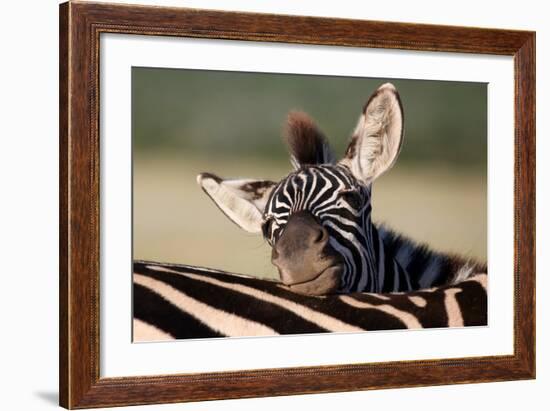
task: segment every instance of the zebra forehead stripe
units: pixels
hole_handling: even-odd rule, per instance
[[[384,312],[397,318],[405,324],[407,328],[411,329],[414,328],[423,328],[422,326],[416,317],[410,313],[396,308],[388,304],[376,305],[371,304],[363,301],[358,301],[355,299],[346,295],[343,295],[339,297],[343,302],[356,308],[369,309],[376,309]]]
[[[148,266],[153,270],[170,272],[200,281],[242,293],[279,306],[331,332],[355,332],[366,331],[359,327],[348,324],[338,319],[314,310],[310,308],[294,302],[242,284],[228,283],[209,277],[167,269],[162,267]]]
[[[154,291],[181,310],[190,314],[211,328],[227,336],[247,336],[254,335],[258,336],[279,335],[276,331],[269,327],[259,323],[245,319],[232,313],[228,313],[210,306],[190,297],[178,290],[162,282],[146,276],[138,274],[134,274],[134,282]],[[176,271],[153,266],[148,266],[148,268],[159,271],[165,271],[179,273]]]
[[[330,189],[331,189],[330,181],[320,172],[318,172],[318,179],[315,181],[318,181],[317,185],[321,185],[320,189],[316,188],[317,193],[316,193],[315,197],[311,200],[312,208],[314,210],[320,205],[316,205],[321,197]]]

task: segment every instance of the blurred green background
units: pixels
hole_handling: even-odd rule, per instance
[[[481,260],[486,260],[487,84],[475,83],[231,72],[134,67],[132,71],[133,194],[134,258],[199,265],[265,277],[277,277],[276,271],[270,264],[270,249],[261,237],[245,233],[226,218],[196,184],[196,175],[207,170],[223,177],[242,177],[280,179],[291,170],[281,133],[288,110],[299,109],[310,114],[329,138],[338,156],[342,157],[363,105],[373,91],[383,82],[391,81],[400,93],[405,115],[405,140],[399,159],[392,169],[375,182],[373,190],[373,214],[375,220],[434,248]]]

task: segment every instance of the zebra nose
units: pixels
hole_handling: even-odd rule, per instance
[[[329,238],[327,230],[321,225],[317,221],[309,212],[302,211],[291,215],[281,236],[272,249],[272,262],[278,268],[282,281],[286,284],[294,284],[308,281],[314,278],[327,267],[327,257],[325,254]]]

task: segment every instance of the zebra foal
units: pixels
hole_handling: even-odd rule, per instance
[[[272,262],[278,269],[282,281],[290,290],[309,295],[324,295],[336,293],[413,291],[458,282],[474,274],[488,272],[485,264],[476,263],[460,257],[431,250],[374,223],[371,218],[372,183],[395,163],[403,143],[404,117],[399,94],[392,84],[387,83],[379,87],[364,106],[344,157],[337,161],[324,135],[306,114],[294,111],[289,115],[286,135],[294,170],[278,182],[248,179],[223,179],[211,173],[202,173],[197,178],[199,185],[229,219],[248,232],[261,233],[272,248]]]
[[[133,341],[138,342],[179,339],[325,333],[330,332],[356,332],[382,330],[473,326],[487,325],[487,311],[486,274],[477,274],[459,283],[414,292],[385,294],[355,293],[341,295],[311,296],[292,292],[278,282],[228,273],[222,271],[184,265],[169,264],[141,261],[134,261],[133,309],[134,313]]]

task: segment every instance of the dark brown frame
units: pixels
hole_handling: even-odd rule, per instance
[[[112,406],[358,390],[527,379],[535,378],[535,32],[350,20],[211,11],[191,9],[85,3],[60,4],[60,405],[69,408]],[[514,355],[469,358],[308,367],[171,375],[148,377],[100,378],[99,367],[99,112],[99,58],[100,34],[108,32],[168,36],[263,41],[414,50],[493,54],[513,56],[515,68],[515,126]]]

